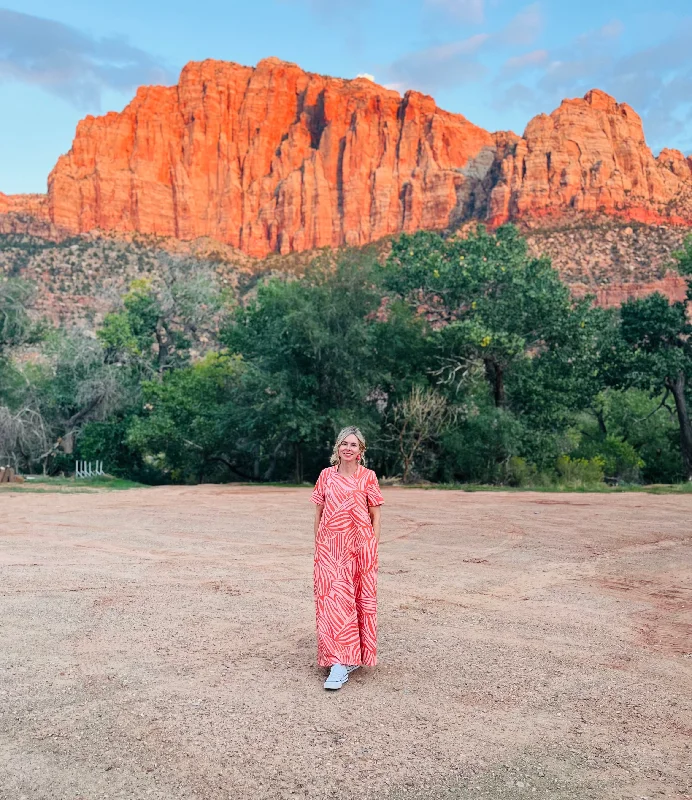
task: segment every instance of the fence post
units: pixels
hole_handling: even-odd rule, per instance
[[[81,460],[75,460],[75,478],[85,479],[97,477],[105,475],[104,468],[104,463],[101,459],[94,462]]]

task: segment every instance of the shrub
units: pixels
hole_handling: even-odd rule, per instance
[[[523,432],[521,424],[511,412],[500,409],[486,407],[472,410],[465,421],[444,435],[441,442],[441,456],[443,480],[451,482],[503,483],[506,479],[507,462],[519,453]]]
[[[580,458],[572,458],[568,455],[560,455],[556,462],[556,468],[560,484],[566,487],[576,488],[593,486],[596,484],[603,483],[605,474],[604,472],[605,460],[602,456],[596,456],[590,459]]]
[[[537,485],[538,470],[535,464],[519,456],[511,456],[508,461],[505,468],[505,482],[511,486],[524,487]]]
[[[641,478],[641,470],[644,465],[644,461],[631,443],[616,435],[610,434],[600,441],[591,441],[581,444],[578,451],[579,455],[587,459],[597,457],[602,458],[604,472],[607,477],[619,482],[638,482]]]

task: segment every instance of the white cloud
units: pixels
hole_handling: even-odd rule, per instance
[[[547,50],[543,49],[538,49],[520,55],[508,58],[500,69],[500,78],[514,78],[519,74],[530,70],[534,70],[543,66],[549,61],[549,54]]]
[[[56,21],[0,8],[0,78],[36,85],[71,102],[81,108],[97,110],[103,90],[130,91],[142,83],[168,83],[173,81],[169,70],[148,53],[131,45],[123,38],[114,37],[96,38]]]
[[[542,30],[543,19],[538,2],[524,7],[503,29],[493,33],[480,33],[467,38],[442,44],[437,44],[402,56],[388,67],[388,76],[393,83],[433,93],[440,89],[482,80],[490,71],[479,59],[480,54],[485,50],[531,44]]]
[[[494,37],[495,43],[508,46],[520,45],[525,46],[533,44],[543,29],[544,22],[539,3],[534,3],[527,6],[518,13],[514,17],[507,26]]]
[[[603,38],[610,39],[610,38],[615,39],[620,37],[624,31],[624,25],[621,21],[616,19],[604,25],[600,30],[600,34]]]
[[[424,0],[425,6],[433,9],[442,11],[450,17],[457,20],[474,24],[479,24],[483,22],[484,18],[484,0]]]
[[[406,55],[390,65],[389,72],[393,84],[432,93],[441,88],[457,85],[478,80],[486,74],[487,70],[475,57],[480,48],[484,45],[488,38],[488,34],[478,34],[462,40],[429,47]]]

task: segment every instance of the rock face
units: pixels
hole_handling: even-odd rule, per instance
[[[551,115],[539,115],[529,123],[522,138],[502,160],[499,180],[492,192],[489,217],[494,224],[524,217],[562,216],[572,213],[603,213],[647,223],[665,222],[684,225],[692,225],[692,160],[673,150],[664,150],[656,160],[645,142],[641,118],[627,105],[618,103],[604,92],[592,90],[582,99],[565,100]]]
[[[58,231],[81,233],[93,230],[146,233],[188,239],[211,237],[257,257],[329,246],[362,245],[391,234],[423,228],[444,229],[471,218],[498,224],[508,220],[543,220],[591,214],[613,215],[647,223],[692,225],[692,159],[667,149],[656,159],[646,145],[640,118],[631,108],[594,89],[582,99],[566,100],[552,114],[534,117],[521,138],[512,133],[490,134],[459,115],[441,111],[430,97],[411,91],[403,97],[366,79],[342,80],[307,73],[294,65],[270,58],[252,68],[215,60],[187,64],[176,87],[142,87],[125,111],[80,121],[71,151],[59,159],[48,179],[48,196],[0,196],[0,230],[21,228],[27,215]]]
[[[187,239],[209,235],[255,256],[330,246],[361,245],[392,233],[447,226],[473,213],[476,205],[488,201],[477,194],[494,161],[495,137],[461,117],[438,109],[431,98],[412,91],[402,97],[363,78],[349,81],[309,74],[294,65],[267,58],[254,69],[214,60],[186,65],[176,87],[142,87],[125,111],[80,122],[71,152],[60,158],[49,178],[49,212],[54,223],[79,233],[92,229],[145,232]]]
[[[58,240],[69,235],[72,231],[66,230],[60,230],[51,222],[49,213],[47,196],[39,194],[11,195],[6,195],[0,192],[0,234],[27,234],[50,240]]]
[[[38,219],[45,220],[49,220],[47,197],[41,194],[7,195],[0,192],[0,214],[20,214],[30,216]]]

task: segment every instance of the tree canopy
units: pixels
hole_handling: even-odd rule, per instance
[[[0,459],[25,470],[68,471],[76,458],[100,458],[112,473],[155,482],[312,480],[325,464],[338,429],[356,423],[367,435],[369,463],[382,475],[408,481],[485,482],[521,485],[592,485],[601,481],[671,481],[692,475],[692,434],[689,423],[692,333],[686,306],[655,294],[608,311],[573,296],[547,258],[534,256],[516,228],[506,225],[492,232],[480,227],[465,236],[423,232],[397,237],[384,261],[376,249],[323,253],[302,274],[260,276],[243,291],[221,289],[213,269],[185,259],[161,256],[149,279],[135,281],[94,332],[51,327],[31,313],[32,287],[14,278],[0,283]],[[680,272],[692,282],[692,238],[675,257]]]

